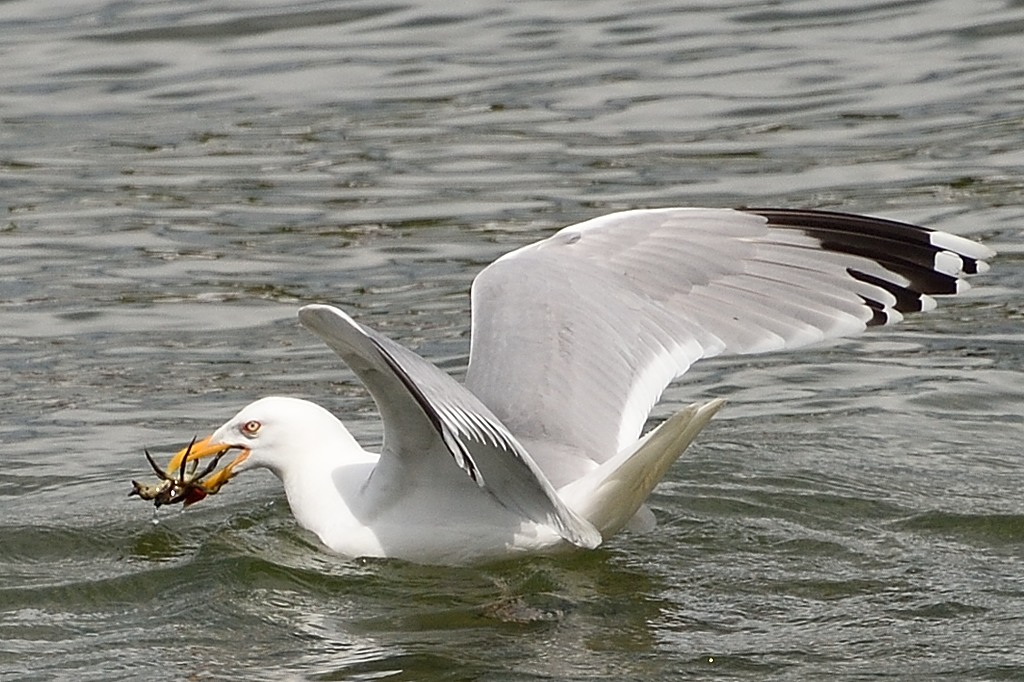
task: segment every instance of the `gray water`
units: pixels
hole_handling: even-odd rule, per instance
[[[23,0],[0,3],[0,364],[0,676],[4,680],[224,679],[618,680],[1024,679],[1024,489],[1021,289],[1024,282],[1024,6],[1017,0],[871,2],[487,2],[284,2],[280,0],[50,3]],[[723,360],[699,365],[667,395],[659,416],[692,400],[723,395],[731,402],[651,498],[661,526],[651,535],[622,535],[595,552],[453,569],[335,558],[294,525],[275,478],[251,473],[185,513],[161,513],[126,497],[129,479],[147,474],[142,448],[165,456],[263,394],[291,394],[318,400],[336,411],[368,446],[381,439],[372,403],[340,362],[294,320],[301,302],[335,302],[458,375],[468,359],[468,287],[476,271],[501,254],[569,224],[617,209],[668,205],[824,207],[914,221],[986,241],[1002,253],[971,292],[897,328],[800,354]]]

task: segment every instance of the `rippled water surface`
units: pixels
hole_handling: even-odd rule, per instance
[[[4,680],[219,679],[329,680],[1024,679],[1024,489],[1021,301],[1024,212],[1024,5],[1015,1],[629,3],[613,2],[284,2],[280,0],[50,3],[22,0],[0,3],[0,322],[0,369],[6,394],[0,415],[0,675]],[[616,209],[668,205],[829,207],[915,221],[986,241],[1002,253],[972,292],[898,328],[806,353],[706,362],[668,394],[659,415],[700,397],[726,396],[731,403],[656,491],[657,533],[620,536],[597,552],[455,569],[336,559],[294,526],[275,478],[252,474],[187,512],[160,515],[126,496],[129,479],[146,473],[141,448],[164,454],[218,425],[255,396],[284,393],[319,399],[340,414],[366,444],[380,441],[373,405],[335,356],[294,321],[299,303],[333,301],[457,374],[467,362],[468,286],[477,270],[501,254],[568,224]]]

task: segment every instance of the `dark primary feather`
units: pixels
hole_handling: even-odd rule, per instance
[[[953,252],[931,242],[935,231],[908,223],[859,215],[827,211],[790,209],[746,209],[746,211],[767,218],[769,228],[790,228],[797,229],[818,240],[822,250],[858,256],[873,261],[884,268],[907,279],[908,286],[902,285],[869,275],[854,268],[848,269],[852,277],[881,286],[895,295],[900,302],[895,308],[901,312],[921,311],[920,294],[948,295],[959,292],[959,274],[976,274],[979,270],[979,260],[964,253]],[[937,254],[954,254],[960,258],[960,273],[950,273],[937,270]]]

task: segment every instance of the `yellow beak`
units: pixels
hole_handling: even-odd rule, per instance
[[[233,447],[227,444],[211,442],[211,437],[207,437],[178,452],[170,461],[167,468],[168,472],[178,472],[183,460],[189,462],[220,454]],[[216,493],[229,480],[234,476],[233,469],[250,456],[250,450],[246,448],[241,450],[230,463],[199,483],[208,493]]]

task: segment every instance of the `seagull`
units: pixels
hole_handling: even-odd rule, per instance
[[[664,390],[696,361],[719,356],[791,350],[901,321],[903,314],[934,308],[934,295],[953,295],[968,288],[964,277],[986,271],[994,251],[980,243],[947,233],[886,219],[819,210],[663,208],[616,212],[561,229],[550,237],[508,253],[482,270],[472,283],[471,358],[462,384],[423,358],[330,305],[310,304],[299,309],[298,319],[342,358],[372,395],[384,424],[381,452],[367,452],[329,410],[295,397],[266,397],[249,404],[208,437],[177,453],[167,468],[231,452],[233,460],[202,484],[212,493],[246,469],[268,469],[280,479],[295,520],[331,550],[346,557],[385,557],[429,564],[465,564],[515,555],[597,547],[623,529],[650,530],[656,521],[645,501],[669,468],[725,403],[721,398],[690,405],[644,434],[645,423]]]

